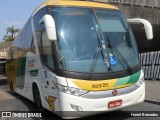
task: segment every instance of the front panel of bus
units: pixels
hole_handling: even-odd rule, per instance
[[[144,97],[145,95],[144,90],[143,73],[141,69],[137,48],[134,37],[130,28],[123,15],[120,11],[116,10],[95,8],[69,7],[50,7],[49,12],[55,21],[57,36],[57,40],[52,42],[53,47],[55,52],[56,60],[56,66],[54,66],[54,72],[57,76],[57,84],[61,111],[104,111],[118,109],[131,105],[139,103],[144,101]]]
[[[67,85],[58,85],[60,97],[61,103],[64,103],[62,110],[66,110],[70,111],[75,110],[89,111],[96,110],[105,110],[109,109],[108,104],[110,101],[114,101],[119,100],[121,105],[119,106],[126,106],[130,102],[134,104],[140,100],[141,98],[143,102],[144,97],[144,89],[139,88],[142,86],[144,87],[143,80],[143,73],[141,72],[141,68],[136,45],[134,37],[130,28],[121,12],[117,10],[102,9],[82,8],[76,8],[72,7],[64,8],[59,7],[55,8],[51,8],[50,12],[55,21],[57,34],[57,40],[55,43],[57,55],[57,62],[58,66],[57,73],[58,75],[67,79]],[[133,93],[138,89],[142,89],[139,94],[134,102],[128,96]],[[128,95],[125,99],[124,97]],[[100,101],[104,101],[101,103]]]

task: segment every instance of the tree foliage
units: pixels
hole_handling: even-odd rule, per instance
[[[19,31],[21,29],[16,29],[13,25],[12,27],[8,27],[6,30],[6,35],[4,35],[3,40],[7,41],[5,42],[13,41],[15,39],[16,35]]]

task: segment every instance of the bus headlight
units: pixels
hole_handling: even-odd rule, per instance
[[[66,86],[60,85],[58,84],[57,86],[59,91],[72,95],[79,96],[81,96],[89,92],[89,91],[79,89]]]
[[[136,83],[135,84],[135,85],[140,86],[144,83],[144,77],[143,77]]]

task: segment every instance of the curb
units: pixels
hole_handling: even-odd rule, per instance
[[[160,105],[160,101],[158,100],[156,100],[145,98],[145,102],[151,103],[155,104]]]

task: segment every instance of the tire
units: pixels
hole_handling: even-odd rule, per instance
[[[11,80],[8,81],[9,85],[9,89],[11,90]]]
[[[33,96],[34,94],[33,98],[34,96],[34,101],[36,105],[37,109],[37,111],[41,111],[40,112],[45,110],[43,109],[42,105],[40,93],[37,86],[33,89]]]
[[[10,90],[12,95],[15,96],[16,96],[16,92],[14,91],[13,84],[12,80],[11,79],[9,83],[10,85]]]

